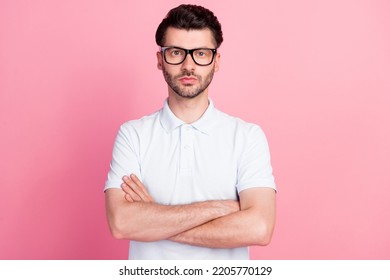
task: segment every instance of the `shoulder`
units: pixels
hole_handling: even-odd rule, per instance
[[[142,135],[147,136],[153,129],[158,119],[159,111],[158,111],[148,115],[144,116],[138,119],[129,120],[120,125],[117,134],[116,138],[116,142],[120,144],[138,143],[140,140]]]
[[[248,122],[238,117],[233,116],[221,111],[216,109],[216,113],[220,127],[227,129],[233,129],[235,133],[241,135],[245,137],[254,136],[260,137],[264,137],[264,132],[260,126],[259,124]]]
[[[130,120],[127,121],[121,125],[119,131],[125,133],[130,133],[140,131],[146,129],[155,125],[156,121],[157,119],[158,121],[159,115],[161,110],[155,112],[148,115],[142,117],[138,119]]]

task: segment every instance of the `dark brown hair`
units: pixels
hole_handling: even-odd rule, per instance
[[[167,15],[162,21],[158,27],[156,33],[155,37],[157,45],[164,46],[165,40],[165,34],[168,27],[171,27],[179,29],[192,30],[210,29],[213,35],[216,44],[216,48],[219,48],[223,40],[223,36],[221,26],[216,16],[209,10],[201,6],[193,5],[185,5],[183,4],[169,11]]]

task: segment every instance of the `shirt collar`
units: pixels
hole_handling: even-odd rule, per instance
[[[184,124],[184,121],[183,121],[176,117],[169,107],[168,103],[168,99],[166,99],[163,107],[160,114],[160,121],[163,127],[169,132],[180,126]]]
[[[209,106],[201,117],[200,119],[190,125],[201,132],[206,134],[210,134],[213,126],[216,120],[217,111],[211,99],[209,99]],[[160,121],[162,126],[169,132],[180,126],[186,123],[185,122],[176,117],[169,107],[167,98],[166,100],[160,114]]]

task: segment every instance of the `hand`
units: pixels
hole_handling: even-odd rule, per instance
[[[138,178],[136,175],[132,174],[129,176],[125,176],[122,178],[124,183],[121,184],[122,189],[125,193],[125,199],[130,202],[153,202],[153,199],[149,194],[146,189],[146,188]]]

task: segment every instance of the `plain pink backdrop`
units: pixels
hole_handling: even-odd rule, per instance
[[[253,248],[251,257],[261,259],[390,259],[390,253],[390,37],[390,3],[385,0],[311,0],[235,1],[192,1],[214,11],[222,23],[225,40],[220,50],[222,63],[220,72],[215,75],[210,94],[219,109],[248,121],[260,124],[268,136],[278,189],[278,216],[273,242],[266,248]],[[115,240],[109,234],[105,218],[103,187],[109,166],[113,142],[119,125],[127,120],[141,117],[160,108],[167,93],[166,84],[156,66],[154,34],[157,26],[169,9],[182,3],[178,1],[119,1],[99,0],[43,1],[1,0],[0,9],[0,259],[127,259],[128,242]]]

